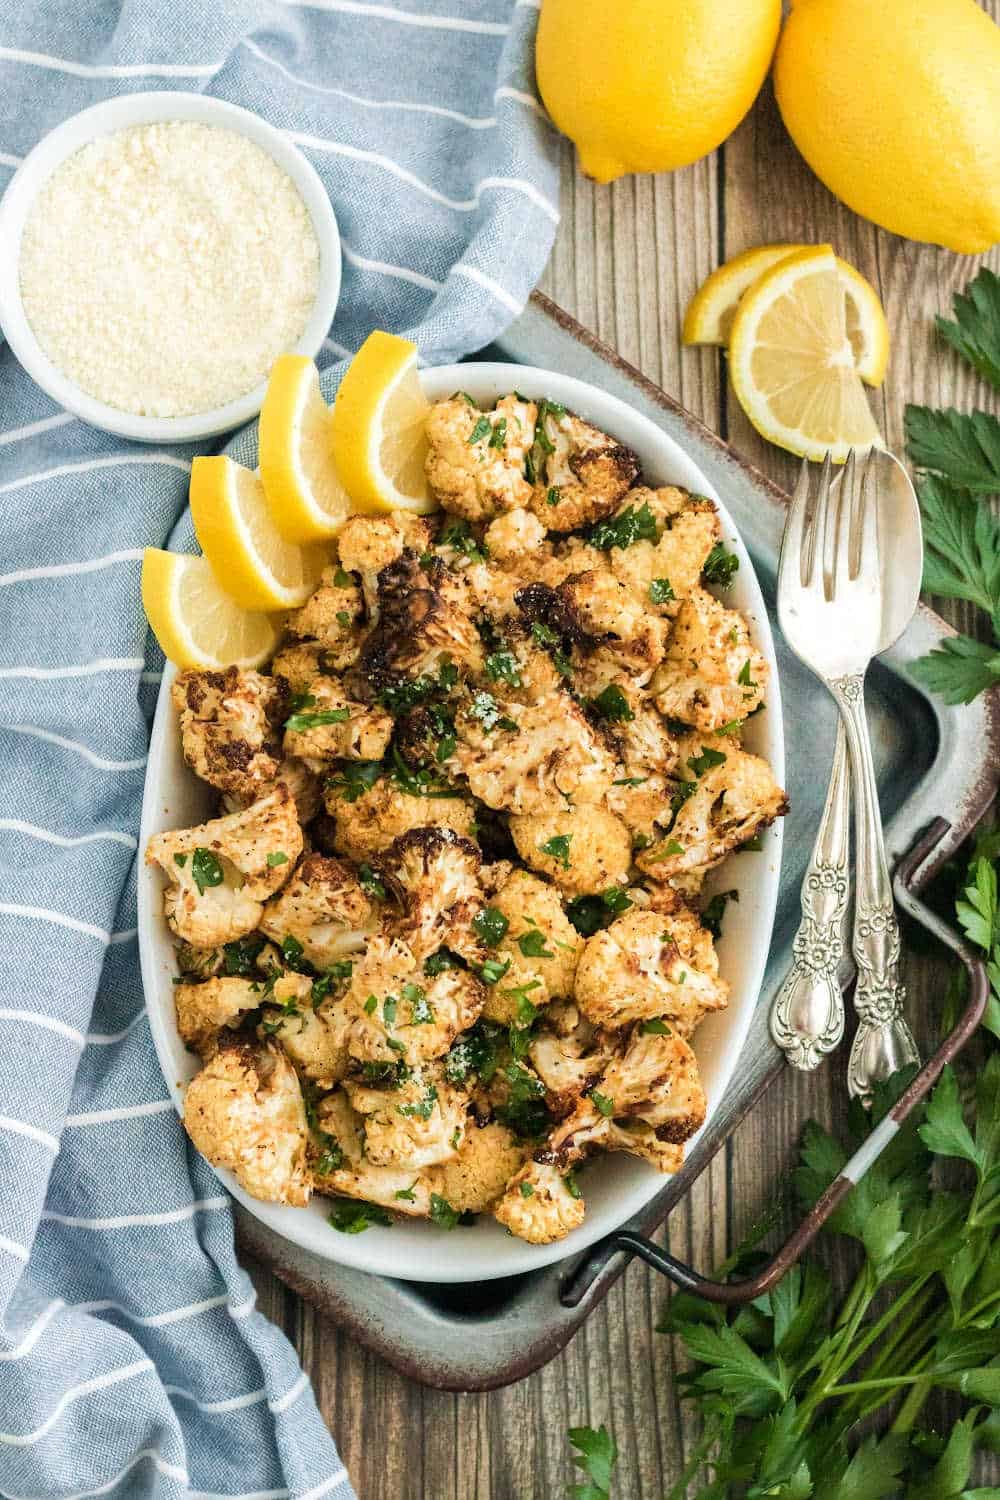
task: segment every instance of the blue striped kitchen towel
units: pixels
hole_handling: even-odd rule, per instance
[[[193,447],[157,451],[100,434],[53,407],[3,349],[0,353],[0,1058],[0,1494],[7,1497],[224,1496],[346,1500],[354,1493],[289,1343],[254,1310],[253,1287],[234,1257],[231,1205],[211,1170],[187,1147],[159,1071],[143,1006],[135,933],[136,838],[150,718],[162,666],[139,608],[140,553],[146,544],[191,547],[185,495]],[[156,88],[201,89],[260,112],[297,141],[323,177],[343,231],[345,264],[342,301],[324,356],[332,367],[378,325],[410,335],[428,363],[446,361],[485,345],[522,306],[548,255],[557,219],[556,138],[536,99],[531,58],[538,0],[300,0],[180,0],[16,0],[0,17],[0,186],[43,133],[76,110],[123,91]]]

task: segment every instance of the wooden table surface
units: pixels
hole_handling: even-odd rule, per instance
[[[714,350],[681,349],[678,335],[684,309],[697,286],[718,262],[750,246],[773,241],[830,242],[880,289],[894,338],[886,385],[874,396],[875,413],[890,444],[901,452],[904,403],[968,406],[982,392],[966,367],[933,336],[933,318],[974,273],[980,260],[900,240],[855,217],[826,191],[801,160],[785,133],[768,85],[746,122],[716,155],[674,175],[625,179],[602,188],[581,177],[568,142],[562,148],[562,222],[541,289],[787,488],[796,463],[754,433],[727,386],[723,361]],[[263,1310],[288,1332],[302,1358],[361,1500],[541,1500],[564,1496],[573,1476],[565,1430],[571,1425],[608,1423],[621,1452],[613,1490],[614,1500],[659,1500],[682,1468],[693,1428],[675,1392],[676,1357],[671,1340],[654,1331],[664,1297],[663,1282],[634,1263],[563,1353],[536,1375],[506,1390],[480,1395],[448,1395],[412,1384],[367,1353],[260,1267],[253,1268]],[[785,1073],[702,1178],[669,1227],[670,1243],[683,1258],[704,1269],[718,1263],[765,1204],[790,1163],[802,1121],[811,1115],[829,1123],[842,1114],[844,1053],[816,1075]],[[913,1015],[940,996],[942,970],[931,956],[907,960]],[[960,607],[941,611],[968,629]],[[982,259],[1000,272],[1000,248]],[[1000,0],[985,6],[1000,21]]]

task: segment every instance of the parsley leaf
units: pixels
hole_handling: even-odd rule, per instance
[[[380,1206],[351,1199],[342,1199],[335,1202],[328,1221],[333,1228],[341,1233],[352,1234],[360,1233],[374,1225],[391,1226],[392,1220],[388,1212]]]
[[[314,713],[295,713],[285,721],[284,729],[296,732],[303,732],[314,728],[348,721],[350,717],[350,709],[345,707],[329,710],[325,710]]]
[[[485,659],[485,671],[492,681],[504,681],[514,687],[519,687],[521,682],[516,659],[509,650],[498,650],[487,655]]]
[[[990,495],[1000,492],[1000,419],[984,411],[961,413],[953,409],[936,410],[916,405],[907,405],[905,413],[905,433],[911,461],[919,468],[937,473],[951,484],[977,494]]]
[[[731,587],[735,574],[739,568],[739,558],[734,554],[729,552],[721,541],[713,546],[703,566],[702,575],[706,581],[724,589]]]
[[[199,845],[194,851],[192,859],[191,872],[194,883],[198,886],[199,893],[203,895],[206,889],[219,886],[224,878],[222,866],[218,858],[208,849]]]
[[[505,915],[496,907],[485,907],[471,920],[473,929],[483,942],[490,947],[496,947],[505,935],[509,927],[509,922]]]
[[[538,845],[539,851],[557,860],[565,870],[569,868],[569,850],[573,835],[556,835]]]
[[[721,935],[722,920],[727,904],[731,901],[739,902],[739,893],[736,889],[723,892],[718,892],[711,898],[701,912],[701,924],[706,928],[718,939]]]
[[[590,700],[591,704],[604,719],[610,722],[629,722],[634,720],[635,716],[621,688],[614,684],[610,684],[599,694]]]
[[[587,537],[590,544],[599,550],[608,551],[614,547],[626,548],[639,540],[658,541],[659,533],[656,520],[647,502],[638,507],[629,506],[617,516],[597,522],[591,529]]]
[[[697,755],[688,758],[687,764],[697,777],[701,777],[705,772],[726,762],[727,756],[725,752],[715,750],[704,744],[701,750]]]
[[[555,957],[555,953],[545,948],[546,940],[543,933],[538,929],[532,929],[518,937],[517,944],[523,957],[537,957],[549,959]]]
[[[1000,277],[985,267],[967,286],[965,294],[953,294],[954,323],[939,316],[936,321],[938,331],[987,381],[1000,391]]]
[[[481,415],[475,424],[467,440],[467,445],[471,446],[479,442],[483,439],[491,436],[492,432],[492,425],[487,415]]]
[[[607,1500],[610,1494],[611,1475],[618,1458],[618,1451],[614,1441],[603,1424],[597,1429],[586,1426],[569,1429],[569,1440],[577,1452],[574,1456],[574,1463],[580,1467],[587,1476],[588,1483],[573,1485],[569,1493],[573,1500]]]
[[[669,579],[664,577],[652,580],[648,590],[650,599],[655,605],[673,601],[676,597]]]
[[[436,1193],[432,1193],[430,1200],[430,1217],[437,1226],[448,1231],[453,1230],[459,1222],[459,1212],[451,1206],[447,1199]]]
[[[956,637],[944,637],[936,648],[910,665],[910,674],[929,691],[937,694],[950,704],[969,704],[984,691],[1000,682],[1000,645],[992,645],[961,635]]]

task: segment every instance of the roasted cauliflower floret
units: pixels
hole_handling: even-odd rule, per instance
[[[484,537],[489,556],[498,562],[519,561],[524,555],[542,547],[546,534],[544,526],[530,510],[514,509],[494,519],[487,529]]]
[[[272,673],[285,680],[292,695],[306,694],[316,677],[334,675],[341,670],[324,647],[315,641],[294,641],[283,646],[275,656],[272,663]]]
[[[569,696],[558,691],[529,706],[506,699],[501,701],[486,691],[475,694],[455,718],[459,741],[452,761],[474,795],[491,808],[519,813],[540,813],[569,797],[579,804],[600,802],[615,777],[615,761],[609,746]]]
[[[320,783],[318,775],[304,762],[293,757],[285,757],[280,763],[274,779],[263,786],[257,797],[269,795],[280,783],[286,786],[294,800],[300,823],[304,826],[313,819],[321,806]],[[230,793],[223,796],[222,803],[226,813],[246,809],[254,799],[246,799]]]
[[[702,570],[709,555],[722,536],[718,515],[712,500],[669,487],[654,491],[637,486],[628,495],[628,504],[637,507],[647,506],[657,523],[658,540],[639,538],[625,547],[611,546],[608,560],[616,576],[651,613],[672,617],[677,613],[681,601],[699,588]]]
[[[533,1068],[545,1087],[547,1108],[554,1117],[563,1118],[573,1110],[581,1094],[602,1075],[613,1054],[609,1033],[598,1031],[581,1017],[576,1026],[567,1036],[545,1026],[533,1037],[527,1054]]]
[[[338,532],[337,547],[341,567],[360,576],[363,596],[369,623],[374,626],[378,617],[378,573],[397,560],[407,548],[420,556],[431,547],[432,539],[431,530],[426,520],[402,511],[396,511],[388,515],[351,517]]]
[[[444,1055],[459,1034],[473,1024],[483,1009],[485,988],[473,974],[456,967],[428,976],[405,943],[380,934],[370,941],[365,956],[356,966],[341,1009],[349,1024],[348,1046],[352,1056],[364,1063],[394,1064],[401,1059],[412,1066]]]
[[[753,645],[743,615],[727,609],[706,590],[696,589],[679,609],[664,660],[652,679],[651,687],[659,712],[708,734],[744,719],[762,703],[767,684],[768,665]]]
[[[431,826],[414,829],[399,836],[380,857],[380,869],[401,901],[404,911],[393,924],[394,934],[405,941],[419,963],[443,945],[474,958],[478,956],[479,943],[470,929],[471,919],[481,903],[478,876],[481,860],[477,845],[446,827]]]
[[[336,845],[342,854],[360,863],[367,862],[389,847],[396,838],[407,831],[431,825],[448,828],[460,835],[468,836],[474,827],[475,815],[471,803],[458,795],[431,799],[401,791],[389,777],[374,782],[371,788],[350,800],[342,787],[327,785],[324,805],[336,824]]]
[[[365,1157],[373,1166],[403,1166],[417,1170],[443,1162],[454,1156],[460,1147],[468,1122],[466,1094],[447,1082],[440,1066],[429,1064],[414,1072],[396,1089],[382,1089],[348,1078],[343,1086],[355,1111],[362,1116],[365,1135]]]
[[[477,919],[477,928],[489,937],[490,957],[506,970],[488,991],[484,1013],[487,1019],[513,1025],[524,1025],[536,1011],[557,997],[571,996],[582,940],[565,915],[558,893],[551,885],[521,869],[514,869],[501,885]]]
[[[303,1207],[309,1202],[311,1183],[307,1163],[307,1122],[298,1076],[280,1050],[270,1045],[256,1050],[239,1044],[221,1048],[189,1085],[184,1100],[184,1124],[195,1146],[215,1166],[232,1170],[240,1184],[256,1199]]]
[[[464,580],[435,555],[422,560],[409,549],[378,575],[378,623],[366,639],[361,655],[361,669],[376,696],[408,683],[445,680],[444,674],[451,668],[464,675],[480,670],[483,658],[482,647],[473,618],[473,598]]]
[[[510,394],[499,401],[493,411],[484,412],[461,394],[432,406],[427,423],[428,452],[425,470],[431,491],[446,510],[476,524],[528,505],[533,490],[524,473],[526,456],[534,438],[537,407]]]
[[[610,1117],[619,1122],[623,1117],[640,1120],[653,1127],[660,1140],[676,1144],[683,1143],[704,1123],[707,1105],[696,1058],[689,1044],[677,1035],[645,1034],[640,1029],[635,1032],[626,1051],[609,1063],[599,1087],[602,1096],[611,1101]]]
[[[343,1090],[339,1087],[318,1103],[310,1150],[314,1189],[323,1194],[340,1195],[373,1203],[410,1216],[428,1217],[431,1209],[431,1193],[436,1190],[436,1169],[418,1173],[413,1168],[374,1166],[365,1158],[363,1118],[354,1110]]]
[[[524,1165],[511,1179],[502,1198],[494,1211],[494,1217],[514,1234],[532,1244],[547,1244],[563,1239],[584,1221],[585,1205],[578,1189],[573,1189],[556,1166],[531,1160]]]
[[[322,572],[320,585],[304,606],[290,613],[286,625],[290,634],[301,639],[316,642],[329,653],[329,661],[334,670],[343,670],[357,658],[356,626],[362,615],[363,603],[361,590],[353,576],[338,564],[329,566]]]
[[[637,863],[650,878],[661,882],[683,880],[686,888],[692,884],[699,887],[705,872],[789,810],[786,794],[776,782],[768,762],[741,749],[731,737],[703,739],[691,734],[678,742],[678,766],[685,778],[675,785],[676,815],[666,838],[639,854]]]
[[[253,801],[277,774],[280,755],[280,728],[286,697],[279,682],[257,672],[230,667],[221,672],[186,670],[177,674],[170,695],[179,717],[184,760],[199,777],[219,789]]]
[[[321,677],[313,680],[304,699],[286,721],[284,744],[286,754],[299,759],[317,770],[338,759],[370,761],[382,759],[388,747],[394,725],[391,716],[382,710],[350,700],[340,683],[334,678]]]
[[[651,672],[663,659],[665,647],[665,625],[607,569],[596,569],[572,575],[555,590],[567,619],[573,622],[575,638],[605,646],[606,653],[636,674]]]
[[[261,985],[243,978],[231,977],[214,977],[199,983],[179,983],[173,988],[179,1034],[187,1047],[203,1053],[213,1044],[220,1030],[237,1026],[244,1015],[261,1005]]]
[[[597,806],[576,806],[567,808],[510,817],[510,832],[520,856],[530,867],[550,877],[561,889],[574,895],[598,893],[610,887],[624,885],[631,860],[631,839],[626,825],[611,812]]]
[[[312,853],[305,858],[284,891],[266,904],[259,923],[260,930],[280,944],[289,939],[300,945],[305,959],[319,969],[323,969],[362,950],[378,922],[371,901],[352,872],[336,858]]]
[[[457,1212],[479,1213],[492,1208],[502,1195],[509,1180],[525,1161],[525,1149],[506,1127],[497,1122],[481,1125],[469,1123],[457,1154],[436,1168],[439,1175],[439,1192]]]
[[[276,1005],[265,1005],[260,1032],[263,1037],[273,1037],[295,1065],[300,1074],[324,1088],[330,1088],[346,1074],[349,1060],[346,1041],[348,1024],[342,1005],[336,1001],[326,1001],[317,1008],[313,1006],[311,979],[303,975],[289,972],[275,983],[271,994]]]
[[[302,833],[294,803],[287,788],[280,784],[274,792],[244,810],[189,829],[160,833],[149,841],[145,862],[158,865],[171,881],[164,895],[164,911],[171,930],[184,941],[201,948],[220,945],[246,935],[258,926],[263,901],[286,881],[302,849]]]
[[[726,1007],[730,988],[719,975],[717,955],[710,934],[690,911],[682,908],[670,916],[634,907],[587,940],[577,968],[575,998],[583,1015],[595,1024],[615,1028],[645,1019],[665,1019],[679,1035],[688,1036],[706,1013]]]
[[[549,532],[571,532],[613,513],[639,474],[639,464],[633,452],[579,417],[548,401],[540,404],[532,457],[536,480],[531,496],[530,507]]]

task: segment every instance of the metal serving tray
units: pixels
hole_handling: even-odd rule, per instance
[[[771,955],[751,1029],[726,1098],[680,1173],[624,1228],[634,1236],[646,1236],[659,1226],[785,1063],[767,1032],[771,998],[787,966],[798,915],[800,886],[826,789],[836,724],[833,701],[787,650],[773,619],[776,559],[785,502],[784,494],[661,391],[539,293],[503,337],[478,356],[557,369],[616,394],[647,416],[684,447],[722,496],[752,555],[772,619],[781,677],[791,812],[786,823],[780,892]],[[468,1391],[494,1388],[522,1378],[545,1363],[563,1347],[621,1274],[632,1246],[619,1250],[612,1237],[579,1255],[530,1274],[488,1283],[440,1286],[383,1279],[321,1260],[280,1238],[237,1206],[239,1240],[244,1248],[401,1372],[431,1387]],[[908,662],[927,651],[950,627],[923,605],[902,640],[870,673],[868,699],[875,760],[890,861],[896,864],[937,817],[948,817],[921,849],[906,891],[917,892],[969,833],[993,797],[1000,768],[1000,710],[990,696],[958,710],[928,699],[904,672]],[[913,899],[907,903],[918,921],[925,912]]]

